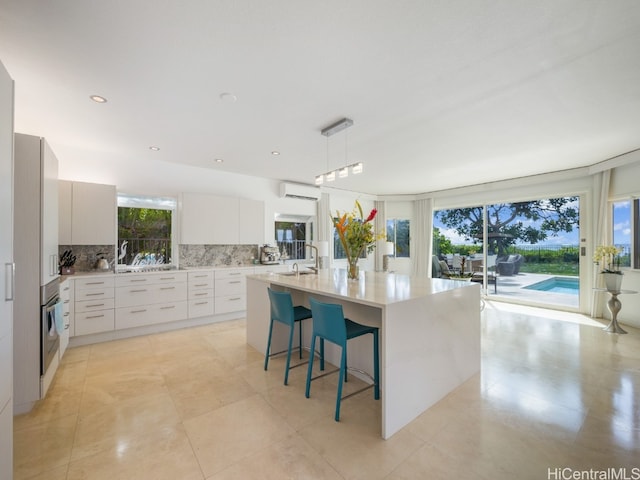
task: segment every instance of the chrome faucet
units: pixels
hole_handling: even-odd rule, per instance
[[[315,267],[308,267],[309,269],[313,271],[317,274],[319,270],[319,261],[318,250],[316,246],[309,244],[305,244],[305,247],[309,247],[313,250],[315,250]]]
[[[297,276],[299,273],[299,268],[297,263],[298,262],[294,263],[293,262],[292,269],[296,274]]]

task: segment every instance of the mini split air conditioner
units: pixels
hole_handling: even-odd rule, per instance
[[[318,201],[321,197],[320,189],[316,187],[301,184],[281,183],[280,186],[280,196],[283,198],[293,198],[307,200]]]

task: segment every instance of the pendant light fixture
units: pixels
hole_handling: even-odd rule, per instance
[[[345,165],[337,169],[315,176],[315,185],[321,185],[326,182],[333,182],[336,178],[345,178],[350,174],[358,174],[363,172],[363,165],[361,161],[350,165],[346,165],[347,153],[347,137],[345,134]],[[354,121],[348,118],[344,118],[336,122],[321,130],[321,134],[327,137],[327,168],[329,161],[329,156],[328,137],[329,137],[346,129],[353,125]]]

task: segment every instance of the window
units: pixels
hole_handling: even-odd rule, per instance
[[[173,256],[172,250],[174,242],[172,242],[174,214],[176,207],[175,199],[167,198],[132,196],[118,193],[118,264],[138,266],[165,264],[171,264]]]
[[[294,260],[303,259],[307,258],[305,244],[311,243],[313,236],[313,223],[311,218],[294,216],[286,216],[280,215],[275,221],[275,241],[281,253],[284,253],[286,258]]]
[[[386,233],[387,237],[387,241],[393,242],[395,246],[395,258],[410,258],[410,221],[405,219],[387,219]]]
[[[638,229],[639,199],[627,199],[618,201],[612,202],[612,231],[613,244],[622,250],[620,257],[620,267],[627,267],[640,268],[640,235]]]

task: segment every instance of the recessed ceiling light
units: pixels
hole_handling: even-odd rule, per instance
[[[236,95],[233,94],[228,92],[225,92],[220,94],[220,99],[226,102],[233,103],[237,101],[237,99]]]
[[[107,101],[107,99],[101,96],[97,95],[92,95],[91,94],[90,99],[97,103],[106,103]]]
[[[224,161],[224,160],[220,158],[216,158],[214,161],[217,163],[223,163]]]
[[[159,151],[160,149],[159,147],[155,146],[150,146],[149,149],[153,151]]]
[[[270,153],[275,156],[281,155],[280,154],[280,152],[279,151],[275,151],[275,150]]]

